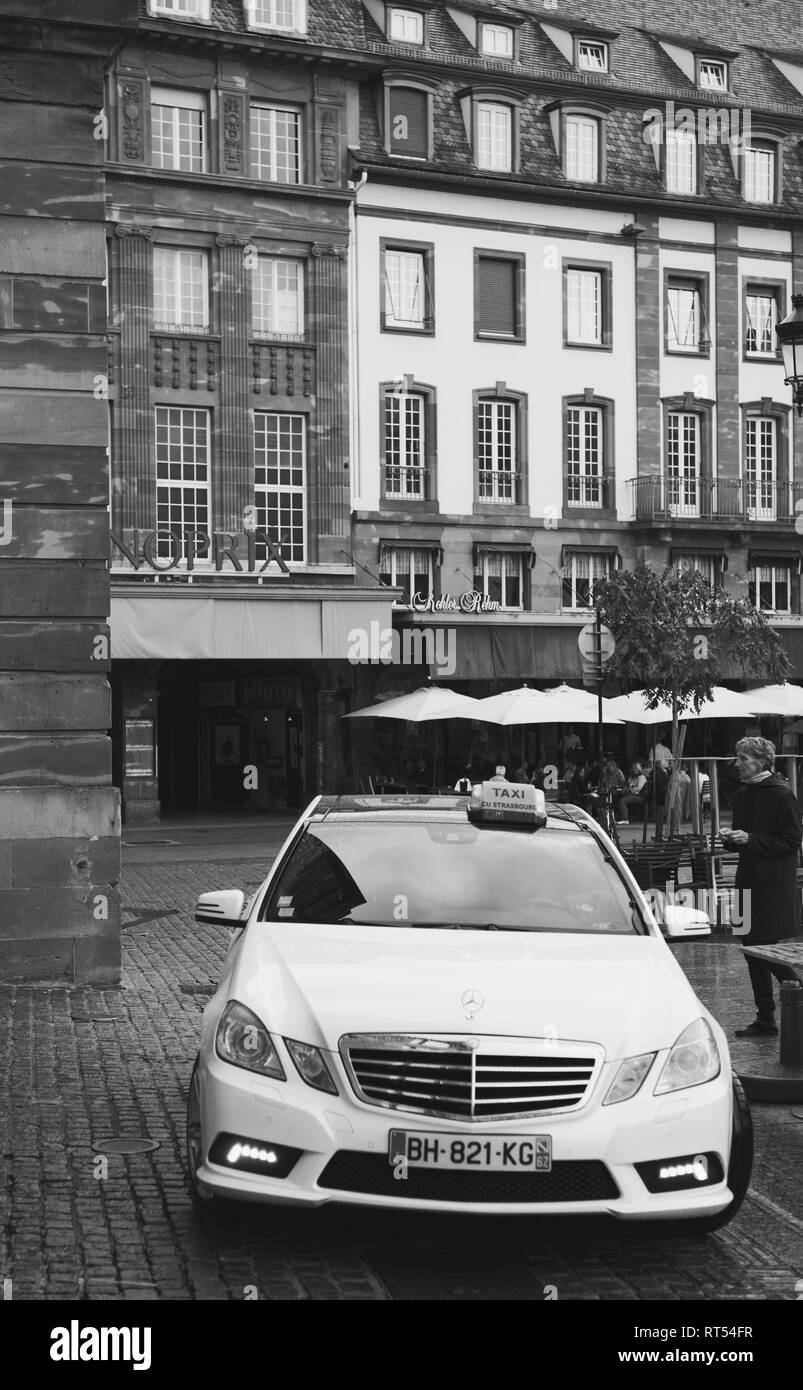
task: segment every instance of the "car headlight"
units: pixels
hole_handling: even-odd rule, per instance
[[[286,1075],[268,1030],[252,1011],[237,1001],[229,1001],[224,1008],[216,1031],[216,1053],[222,1060],[257,1073],[286,1081]]]
[[[338,1091],[322,1052],[314,1046],[285,1038],[284,1041],[292,1059],[304,1081],[313,1088],[337,1095]]]
[[[649,1071],[656,1056],[655,1052],[632,1057],[624,1060],[620,1065],[613,1081],[606,1094],[603,1105],[614,1104],[629,1099],[637,1093]]]
[[[687,1027],[678,1038],[672,1048],[661,1072],[655,1087],[655,1094],[661,1094],[699,1085],[714,1079],[720,1074],[721,1060],[711,1028],[704,1018],[699,1018]]]

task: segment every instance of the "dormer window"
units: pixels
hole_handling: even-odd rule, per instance
[[[424,14],[419,11],[395,7],[388,7],[387,34],[389,39],[412,44],[424,44]]]
[[[488,23],[479,23],[479,51],[483,56],[500,58],[513,59],[513,31],[511,27]]]
[[[697,74],[697,85],[702,89],[721,91],[727,90],[728,84],[728,63],[722,60],[702,57],[698,59]]]
[[[166,17],[181,20],[194,20],[208,23],[210,18],[210,0],[149,0],[149,11],[155,17]]]
[[[608,44],[598,40],[578,37],[575,42],[576,53],[575,64],[579,71],[607,73],[609,69],[608,60]]]
[[[743,195],[746,201],[757,203],[773,203],[779,200],[779,145],[773,140],[753,139],[742,151],[743,161]]]
[[[665,135],[666,166],[665,170],[667,191],[682,194],[697,194],[697,178],[698,148],[695,134],[686,127],[668,128]]]
[[[476,137],[475,158],[479,168],[495,171],[505,172],[512,170],[513,144],[513,113],[511,107],[497,102],[481,101],[476,104]]]
[[[292,34],[306,34],[306,0],[246,0],[245,8],[248,28]]]
[[[432,157],[432,92],[425,86],[411,82],[399,81],[385,86],[385,112],[386,150],[391,156],[425,160]]]
[[[555,147],[565,178],[574,182],[601,183],[605,181],[608,107],[601,104],[583,103],[582,107],[570,100],[556,102],[547,108]]]

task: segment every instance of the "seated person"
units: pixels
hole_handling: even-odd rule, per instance
[[[625,791],[619,802],[619,824],[630,824],[630,807],[641,809],[645,805],[647,779],[640,762],[636,761],[632,764]]]

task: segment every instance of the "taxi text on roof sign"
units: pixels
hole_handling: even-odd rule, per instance
[[[533,830],[546,823],[546,806],[544,792],[527,784],[518,784],[502,782],[488,781],[474,787],[468,807],[468,815],[471,820],[485,824],[502,822],[510,826]]]

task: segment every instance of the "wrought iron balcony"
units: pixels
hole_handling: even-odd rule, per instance
[[[566,518],[573,511],[579,512],[612,510],[616,507],[615,478],[609,475],[573,473],[564,475],[564,512]]]
[[[480,506],[519,505],[524,502],[524,481],[522,473],[493,469],[479,469],[477,475],[477,499]]]
[[[679,520],[694,521],[728,521],[743,524],[767,522],[784,525],[794,525],[797,505],[803,503],[803,483],[755,478],[717,478],[660,474],[627,480],[631,495],[633,520],[643,522]]]
[[[417,502],[432,500],[432,472],[428,467],[386,463],[384,469],[384,495],[387,500]]]

